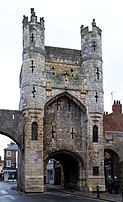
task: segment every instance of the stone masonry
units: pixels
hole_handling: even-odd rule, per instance
[[[80,189],[88,189],[92,191],[95,189],[97,182],[103,192],[105,189],[104,178],[104,163],[103,151],[104,147],[103,142],[103,83],[102,60],[102,53],[101,30],[96,25],[95,19],[92,23],[92,31],[89,31],[88,27],[81,26],[81,50],[77,50],[45,46],[45,35],[44,20],[42,17],[38,23],[34,9],[31,9],[31,18],[29,22],[28,17],[24,16],[23,21],[23,59],[20,76],[20,110],[23,114],[25,126],[24,127],[24,148],[22,157],[23,165],[23,174],[22,187],[25,192],[43,192],[46,187],[45,183],[46,169],[47,162],[51,158],[58,160],[62,164],[64,172],[64,185],[71,183]],[[31,140],[32,126],[33,122],[37,124],[37,128],[38,138],[35,140]],[[93,143],[92,139],[93,127],[95,124],[98,129],[98,143]],[[99,172],[97,176],[93,176],[93,167],[98,168]],[[76,165],[72,168],[74,163]]]
[[[63,183],[65,187],[71,184],[77,189],[88,191],[96,191],[97,183],[101,191],[105,191],[104,154],[105,151],[110,153],[111,150],[118,154],[122,160],[116,140],[110,144],[107,133],[106,124],[104,124],[103,119],[106,120],[106,115],[104,115],[103,90],[102,46],[101,29],[96,25],[95,18],[92,22],[92,30],[82,25],[80,29],[81,39],[81,50],[77,50],[66,48],[45,46],[45,34],[44,17],[38,21],[34,10],[32,7],[30,19],[23,15],[23,45],[22,64],[20,74],[20,102],[18,111],[0,110],[0,131],[14,140],[18,145],[20,149],[19,155],[18,188],[25,192],[43,192],[47,189],[46,182],[46,167],[49,160],[52,159],[59,161],[62,166],[64,176]]]

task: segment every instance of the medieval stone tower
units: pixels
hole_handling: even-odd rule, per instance
[[[102,60],[102,54],[101,31],[96,25],[95,19],[92,23],[92,31],[89,31],[88,27],[81,26],[81,50],[76,50],[64,48],[60,48],[45,46],[45,33],[44,20],[42,17],[38,22],[34,9],[31,9],[31,17],[29,21],[24,15],[23,22],[23,58],[20,76],[20,111],[22,111],[23,117],[23,143],[21,155],[21,167],[20,178],[22,189],[26,192],[43,192],[46,187],[45,178],[46,180],[46,167],[49,159],[54,159],[62,165],[64,177],[63,182],[65,187],[66,186],[71,183],[77,188],[95,191],[97,182],[103,192],[105,190],[104,169],[103,121],[103,83]]]

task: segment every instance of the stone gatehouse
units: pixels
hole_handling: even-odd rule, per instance
[[[81,50],[77,50],[66,48],[61,48],[45,46],[45,34],[44,17],[38,21],[34,9],[31,9],[31,16],[29,20],[25,15],[23,18],[23,50],[22,65],[20,73],[20,102],[18,111],[6,110],[0,110],[0,132],[10,137],[18,144],[20,151],[18,177],[18,186],[22,191],[29,192],[44,192],[46,189],[46,167],[49,160],[54,159],[62,165],[64,177],[64,185],[72,183],[77,189],[94,191],[98,182],[101,191],[105,191],[104,155],[105,143],[105,135],[103,135],[103,115],[104,111],[103,94],[103,79],[102,56],[102,51],[101,30],[97,25],[94,18],[92,22],[92,29],[90,32],[88,27],[81,26],[80,30],[81,38]]]

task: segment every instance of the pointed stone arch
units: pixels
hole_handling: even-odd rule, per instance
[[[53,159],[61,164],[63,172],[63,180],[62,182],[65,188],[70,188],[71,184],[72,185],[74,189],[79,189],[83,187],[84,187],[85,179],[86,178],[85,173],[85,164],[82,158],[78,153],[68,150],[56,150],[58,151],[54,151],[47,156],[47,157],[44,161],[44,168],[45,174],[44,174],[46,177],[46,170],[48,162],[51,159]],[[54,169],[55,171],[55,168]]]
[[[83,162],[86,161],[87,157],[86,149],[87,143],[87,121],[88,119],[87,114],[87,110],[83,102],[77,98],[73,95],[65,91],[65,92],[59,94],[53,97],[49,100],[46,103],[44,109],[44,136],[43,140],[44,150],[44,161],[49,158],[52,158],[53,155],[56,158],[61,156],[61,159],[66,159],[66,156],[69,156],[71,160],[70,160],[69,164],[71,165],[72,163],[77,165],[73,168],[73,171],[69,167],[69,172],[71,173],[73,172],[73,176],[76,175],[74,179],[78,179],[77,181],[73,179],[73,184],[77,184],[74,186],[81,188],[86,187],[86,171],[85,166]],[[64,183],[69,184],[71,180],[68,178],[72,176],[72,175],[67,178],[66,175],[67,172],[64,172],[65,179]],[[60,163],[63,164],[64,169],[66,168],[64,164],[64,162],[67,164],[67,160]],[[77,167],[79,171],[79,173],[78,174],[74,174],[77,172]],[[46,176],[46,173],[43,175]],[[46,167],[44,170],[46,171]]]
[[[45,108],[49,105],[51,105],[49,104],[59,99],[60,98],[65,96],[71,100],[77,104],[75,105],[77,105],[86,113],[87,113],[87,109],[84,103],[74,95],[66,91],[61,93],[60,93],[54,96],[49,100],[45,103]]]
[[[21,148],[22,144],[21,146],[22,141],[21,143],[23,136],[23,118],[22,113],[21,111],[11,110],[0,110],[0,134],[2,134],[9,137],[10,138]]]

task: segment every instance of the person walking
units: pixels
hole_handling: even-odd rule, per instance
[[[111,195],[112,194],[113,184],[113,180],[111,176],[108,176],[107,181],[108,191]]]

